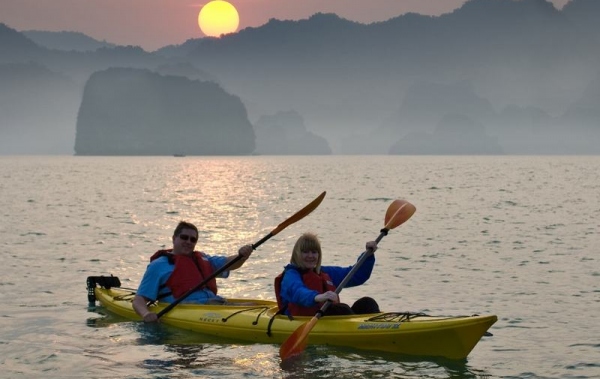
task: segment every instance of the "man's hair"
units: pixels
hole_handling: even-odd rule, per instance
[[[173,235],[173,237],[177,237],[184,229],[191,229],[195,231],[198,236],[198,231],[197,227],[193,224],[185,221],[180,221],[176,228],[175,229]]]

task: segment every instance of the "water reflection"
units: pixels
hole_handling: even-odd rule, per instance
[[[87,311],[89,313],[93,313],[97,316],[86,318],[86,326],[94,328],[101,328],[110,326],[117,323],[124,322],[131,323],[131,320],[114,314],[107,311],[101,306],[88,306]]]
[[[467,360],[458,361],[423,357],[402,357],[389,353],[359,351],[355,349],[329,346],[308,346],[303,355],[294,359],[282,362],[279,357],[279,345],[246,343],[190,332],[162,324],[146,324],[128,321],[113,315],[107,314],[100,318],[91,318],[87,321],[89,326],[101,328],[111,325],[125,330],[111,330],[111,336],[118,335],[137,336],[127,342],[136,346],[136,350],[146,351],[146,356],[138,354],[136,366],[145,370],[153,377],[171,377],[194,376],[215,377],[229,374],[233,377],[248,376],[260,378],[333,378],[337,379],[354,378],[424,378],[481,379],[491,377],[487,371],[475,368],[469,365]],[[125,355],[131,347],[122,347]],[[99,306],[95,313],[103,313]]]
[[[140,366],[154,373],[174,373],[176,377],[190,375],[208,377],[219,377],[225,375],[239,377],[240,373],[257,377],[267,377],[271,378],[279,376],[272,345],[260,345],[239,343],[197,333],[190,332],[160,324],[149,325],[137,323],[136,328],[139,334],[137,345],[147,345],[160,346],[162,350],[158,357],[144,359],[140,364]]]
[[[173,229],[173,218],[190,221],[199,226],[202,244],[198,245],[207,248],[207,253],[233,253],[243,244],[252,243],[257,236],[268,227],[272,228],[278,224],[267,225],[263,222],[261,212],[271,201],[267,199],[269,184],[263,180],[262,172],[266,169],[263,161],[230,157],[196,157],[174,162],[171,170],[164,173],[168,177],[163,179],[165,186],[154,196],[165,203],[171,213],[164,218],[162,227],[167,230]],[[247,196],[250,191],[253,196]]]
[[[483,379],[491,376],[486,371],[473,368],[468,365],[466,360],[455,361],[440,358],[422,357],[400,357],[394,354],[376,353],[326,346],[309,346],[301,356],[280,363],[280,367],[285,374],[285,378],[306,378],[310,377],[327,378],[356,378],[359,371],[361,378],[420,378],[424,377],[435,378],[474,379]]]
[[[145,359],[139,366],[152,370],[186,370],[204,367],[204,362],[199,358],[203,356],[204,345],[165,345],[163,350],[167,353],[166,357]]]

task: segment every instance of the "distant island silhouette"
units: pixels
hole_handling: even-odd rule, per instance
[[[260,155],[328,155],[332,153],[331,149],[327,142],[324,138],[307,131],[302,116],[295,111],[291,110],[290,111],[280,112],[274,115],[263,115],[255,124],[255,128],[257,135],[257,140],[256,153]]]
[[[146,70],[126,68],[113,68],[94,73],[86,84],[77,120],[75,155],[250,155],[255,149],[255,137],[253,128],[248,120],[246,110],[238,97],[226,93],[219,85],[212,82],[195,81],[181,76],[165,76]]]

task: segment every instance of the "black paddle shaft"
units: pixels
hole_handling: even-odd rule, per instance
[[[252,245],[252,249],[255,250],[262,244],[288,226],[298,221],[306,216],[319,206],[326,194],[325,190],[316,198],[312,202],[280,224],[272,231],[256,243]],[[157,314],[158,319],[165,314],[194,292],[205,286],[208,282],[216,277],[224,271],[240,260],[243,256],[239,255],[233,259],[187,292],[170,304]]]
[[[360,257],[359,259],[342,281],[337,287],[335,291],[336,294],[339,294],[346,285],[352,278],[356,272],[368,258],[374,254],[371,250],[366,250]],[[316,315],[319,319],[329,307],[332,303],[331,300],[327,300],[325,304],[320,308]],[[375,242],[379,243],[383,237],[388,234],[389,229],[383,228],[385,229],[381,229],[380,234],[375,241]]]
[[[191,289],[182,296],[178,298],[173,302],[171,303],[157,314],[158,319],[165,314],[194,292],[202,288],[211,280],[219,275],[241,259],[242,259],[242,255],[237,254],[239,255],[217,270],[207,278],[202,281],[197,285]],[[259,241],[251,246],[254,250],[263,243],[274,235],[270,233]]]

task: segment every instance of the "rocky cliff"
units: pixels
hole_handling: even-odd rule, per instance
[[[246,109],[239,98],[224,91],[218,84],[190,79],[178,76],[162,75],[144,69],[113,68],[94,73],[86,83],[77,119],[75,146],[75,155],[249,155],[255,150],[255,137],[253,128],[248,119]]]

